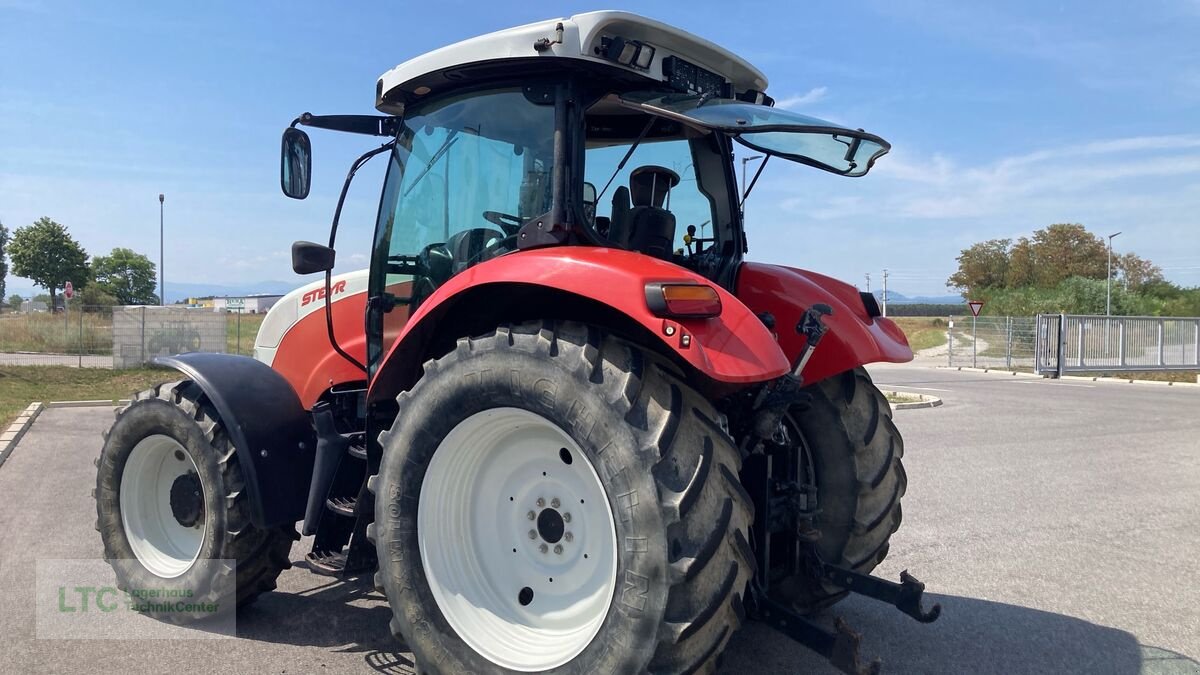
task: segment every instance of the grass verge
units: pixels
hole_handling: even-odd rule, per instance
[[[897,393],[898,392],[887,392],[886,395],[887,400],[891,403],[915,403],[920,402],[924,399],[917,395]]]
[[[1187,370],[1183,371],[1141,371],[1119,372],[1068,372],[1066,375],[1088,377],[1100,377],[1121,380],[1144,380],[1168,382],[1197,383],[1200,376],[1200,371],[1194,370]]]
[[[891,317],[894,322],[901,328],[907,337],[911,348],[914,352],[940,346],[946,344],[946,320],[941,317]]]
[[[0,366],[0,429],[5,429],[30,402],[37,401],[84,400],[115,400],[125,398],[156,383],[169,380],[176,374],[170,369],[150,368],[118,370],[68,367],[64,366]]]

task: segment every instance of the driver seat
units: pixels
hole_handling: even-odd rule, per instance
[[[484,255],[489,246],[504,239],[505,235],[501,231],[489,228],[474,228],[456,233],[450,236],[445,245],[451,259],[451,276],[460,272],[475,264],[485,261]]]
[[[626,215],[627,230],[623,244],[629,249],[668,261],[673,256],[673,245],[676,228],[676,217],[669,211],[670,189],[679,184],[680,178],[677,173],[665,167],[652,165],[636,168],[630,175],[630,193],[633,206]]]

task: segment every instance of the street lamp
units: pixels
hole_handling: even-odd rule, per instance
[[[159,268],[160,274],[160,306],[165,306],[165,271],[163,251],[163,213],[165,197],[161,192],[158,196],[160,204],[160,264]]]
[[[1112,316],[1112,239],[1121,232],[1116,232],[1109,235],[1109,268],[1108,281],[1105,282],[1104,289],[1104,316]]]
[[[1112,240],[1123,232],[1118,232],[1108,236],[1107,278],[1106,285],[1106,316],[1111,316],[1111,289],[1112,255]]]
[[[749,161],[757,160],[763,158],[763,155],[755,155],[741,158],[742,168],[742,182],[743,198],[747,189],[746,178],[746,166]]]

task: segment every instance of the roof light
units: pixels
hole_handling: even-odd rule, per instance
[[[655,52],[655,50],[652,46],[642,44],[640,45],[633,64],[640,69],[649,69]]]
[[[602,38],[601,48],[596,51],[607,59],[625,66],[633,67],[645,70],[650,67],[655,52],[655,48],[637,41],[629,40],[619,37]]]
[[[721,300],[716,290],[707,284],[679,283],[666,283],[656,282],[645,285],[645,293],[648,307],[656,316],[678,318],[708,318],[718,316],[722,310]]]

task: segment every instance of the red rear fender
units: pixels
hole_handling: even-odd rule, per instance
[[[807,365],[803,376],[806,383],[816,382],[841,372],[872,362],[906,362],[912,359],[913,354],[902,331],[893,321],[880,317],[870,317],[857,290],[853,286],[826,276],[803,270],[759,263],[744,263],[740,269],[736,287],[738,298],[755,313],[770,312],[775,318],[779,344],[790,363],[794,363],[803,348],[804,339],[796,332],[795,327],[803,312],[814,304],[823,303],[833,307],[833,314],[824,320],[830,330],[823,338]]]
[[[426,358],[431,339],[459,316],[483,313],[491,323],[508,321],[499,312],[510,311],[523,318],[567,318],[603,324],[608,319],[634,323],[656,338],[660,346],[708,378],[720,384],[737,386],[775,378],[788,371],[788,360],[758,318],[734,296],[717,287],[723,307],[720,316],[706,319],[664,319],[654,315],[647,306],[645,286],[653,282],[697,282],[716,286],[696,274],[670,263],[623,250],[591,247],[556,247],[516,252],[472,267],[452,278],[421,304],[388,352],[371,385],[369,398],[376,401],[410,385],[419,359]],[[577,299],[573,316],[564,316],[556,313],[560,299]],[[579,307],[591,308],[590,314],[578,316]],[[497,304],[508,306],[510,310],[497,310]]]

